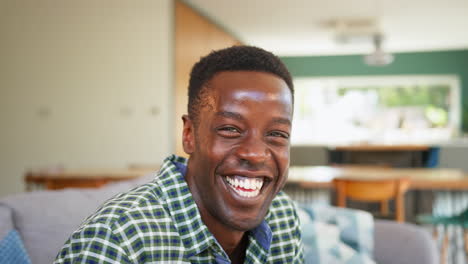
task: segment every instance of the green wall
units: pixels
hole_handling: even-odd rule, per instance
[[[466,50],[440,51],[432,52],[397,53],[394,62],[390,65],[379,67],[367,66],[363,61],[362,55],[330,56],[285,57],[281,58],[288,67],[294,77],[350,76],[363,75],[420,75],[445,74],[458,75],[461,81],[462,105],[462,121],[463,131],[468,132],[468,49]]]

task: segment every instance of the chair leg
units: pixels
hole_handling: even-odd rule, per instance
[[[337,201],[337,206],[340,207],[346,207],[346,199],[345,190],[345,186],[343,182],[338,182],[335,189],[336,193]]]
[[[446,264],[447,262],[446,263],[447,258],[447,254],[449,243],[448,228],[446,228],[444,232],[444,235],[442,243],[441,252],[441,262],[442,264]]]
[[[464,247],[466,255],[468,256],[468,229],[465,228],[463,229],[464,233]]]
[[[384,216],[388,216],[389,213],[388,200],[382,200],[380,203],[380,213]]]
[[[395,200],[396,220],[398,222],[405,222],[404,202],[404,196],[400,194],[400,195],[397,196]]]
[[[438,241],[439,235],[438,228],[437,230],[437,225],[434,225],[433,228],[433,239],[436,241]]]

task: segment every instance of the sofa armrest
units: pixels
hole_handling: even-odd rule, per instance
[[[393,221],[383,220],[375,220],[374,240],[375,242],[374,253],[376,262],[380,264],[437,264],[440,260],[436,243],[428,232],[422,228],[413,224],[403,223],[398,223]]]

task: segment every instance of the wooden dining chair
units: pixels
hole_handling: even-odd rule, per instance
[[[342,207],[346,207],[346,203],[347,199],[365,202],[380,202],[380,213],[388,217],[389,213],[388,204],[390,200],[395,200],[395,220],[399,222],[405,222],[405,214],[404,195],[408,189],[410,183],[409,179],[405,178],[381,179],[362,179],[340,178],[333,179],[333,184],[336,192],[337,206]]]

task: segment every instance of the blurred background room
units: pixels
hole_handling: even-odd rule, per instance
[[[336,205],[338,193],[334,178],[365,179],[410,179],[403,192],[405,221],[440,233],[434,237],[443,263],[466,263],[468,234],[462,227],[468,227],[468,54],[468,0],[358,0],[354,1],[332,0],[235,0],[103,0],[60,1],[56,0],[0,0],[0,197],[10,201],[28,193],[67,189],[80,190],[127,182],[143,182],[144,175],[156,171],[165,157],[173,153],[184,155],[181,145],[182,116],[186,111],[188,78],[192,65],[211,50],[242,44],[258,46],[273,52],[283,60],[293,75],[295,88],[295,105],[291,149],[291,171],[285,190],[297,202]],[[354,202],[347,204],[366,210],[376,209]],[[399,210],[395,201],[389,205],[389,210]],[[435,222],[446,216],[453,222]]]

